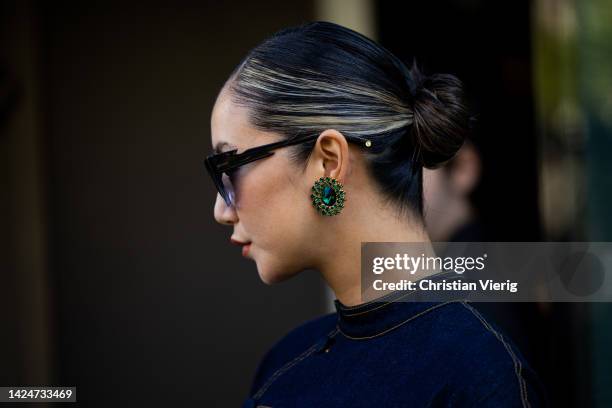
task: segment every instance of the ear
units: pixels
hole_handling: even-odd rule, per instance
[[[350,169],[349,156],[349,148],[348,143],[343,134],[334,129],[327,129],[319,135],[310,157],[310,165],[313,178],[317,178],[325,176],[332,177],[343,183]]]
[[[466,142],[459,151],[453,161],[450,178],[452,187],[462,196],[466,196],[471,193],[478,183],[480,178],[481,166],[480,159],[476,150],[472,144]]]

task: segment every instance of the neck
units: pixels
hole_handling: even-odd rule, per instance
[[[344,209],[349,211],[344,212],[339,216],[344,216],[342,222],[330,223],[329,228],[331,242],[325,242],[322,246],[324,253],[318,258],[324,260],[317,268],[321,273],[323,278],[333,291],[337,299],[345,305],[352,306],[362,303],[361,282],[361,242],[430,242],[429,238],[421,223],[408,217],[400,221],[394,212],[387,208],[369,205],[363,205],[358,208]]]

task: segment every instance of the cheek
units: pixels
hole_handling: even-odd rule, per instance
[[[432,205],[439,202],[441,198],[442,188],[442,176],[439,172],[439,170],[424,169],[423,174],[423,192],[424,200],[428,203],[426,204]]]
[[[259,247],[263,249],[288,251],[290,247],[298,244],[304,232],[302,222],[308,209],[304,204],[309,204],[308,195],[298,189],[285,177],[277,171],[266,171],[266,167],[247,174],[236,182],[236,193],[238,198],[237,211],[239,221],[243,226],[249,238]]]

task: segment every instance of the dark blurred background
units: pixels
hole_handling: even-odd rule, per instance
[[[473,210],[467,225],[443,229],[439,237],[451,240],[536,241],[612,241],[612,76],[612,4],[603,0],[551,0],[492,2],[473,0],[402,2],[363,0],[188,2],[47,2],[4,0],[0,17],[0,358],[0,385],[75,385],[80,406],[106,406],[120,402],[156,406],[239,406],[247,394],[256,365],[266,350],[287,331],[306,320],[332,310],[332,296],[314,270],[283,283],[268,287],[259,280],[254,264],[229,243],[230,230],[215,223],[212,212],[216,192],[204,174],[203,158],[210,150],[210,114],[215,96],[228,75],[249,49],[280,28],[318,19],[334,21],[369,35],[408,62],[415,56],[428,72],[454,73],[464,81],[479,121],[465,162],[481,165],[467,168],[459,158],[444,177],[467,170],[475,182],[461,192]],[[609,304],[562,303],[532,304],[481,306],[514,338],[545,382],[554,407],[612,407],[612,310]]]

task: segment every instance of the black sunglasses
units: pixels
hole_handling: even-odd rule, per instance
[[[206,169],[213,181],[219,193],[223,198],[227,206],[234,206],[235,202],[235,191],[230,177],[232,172],[241,166],[254,161],[268,157],[274,154],[272,150],[305,142],[317,138],[318,134],[290,139],[250,148],[239,154],[236,153],[237,149],[209,155],[204,160]],[[345,136],[348,142],[358,144],[366,147],[370,147],[372,143],[370,140],[352,136]]]

